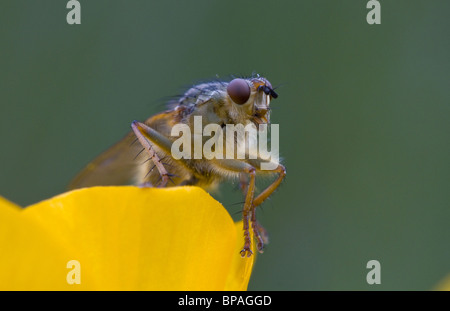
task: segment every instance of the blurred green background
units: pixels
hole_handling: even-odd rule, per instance
[[[83,166],[129,131],[131,120],[142,120],[163,109],[164,97],[178,94],[196,81],[235,74],[261,73],[275,85],[281,84],[278,98],[273,104],[272,122],[280,124],[280,149],[288,174],[285,182],[258,214],[259,219],[269,232],[271,241],[263,255],[259,256],[249,286],[249,290],[430,290],[450,272],[450,34],[450,1],[423,1],[399,0],[381,1],[381,25],[367,25],[365,0],[327,1],[153,1],[81,0],[81,25],[67,25],[66,1],[40,1],[10,0],[0,2],[0,195],[24,206],[63,192],[68,182]],[[217,197],[237,219],[242,197],[227,184]],[[366,264],[371,258],[381,262],[381,285],[368,285]]]

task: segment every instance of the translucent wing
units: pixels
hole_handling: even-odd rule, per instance
[[[71,182],[68,187],[68,189],[73,189],[101,185],[120,185],[136,183],[136,171],[143,161],[142,158],[144,152],[141,152],[143,148],[139,142],[135,141],[137,137],[131,132],[117,143],[101,154],[85,167]]]

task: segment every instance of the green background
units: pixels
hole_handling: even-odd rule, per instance
[[[450,121],[450,34],[450,1],[381,0],[381,25],[367,25],[366,0],[326,1],[145,1],[81,0],[81,25],[67,25],[66,1],[38,1],[10,0],[0,2],[0,194],[24,206],[63,192],[68,182],[86,163],[129,131],[131,120],[143,120],[164,108],[164,97],[178,94],[197,81],[236,74],[261,73],[275,85],[280,96],[273,103],[272,123],[280,124],[280,151],[287,169],[287,179],[257,216],[269,232],[271,241],[263,255],[259,255],[249,287],[253,290],[430,290],[450,272]],[[242,197],[227,184],[217,197],[238,220]],[[371,258],[381,262],[381,285],[368,285],[366,264]]]

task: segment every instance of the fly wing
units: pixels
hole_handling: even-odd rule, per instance
[[[141,152],[143,148],[139,142],[135,141],[137,137],[131,132],[120,141],[101,154],[85,167],[69,184],[68,189],[73,189],[85,187],[105,185],[123,185],[136,183],[136,172],[139,166],[143,163],[142,157],[145,152]]]

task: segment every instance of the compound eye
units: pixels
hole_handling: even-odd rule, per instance
[[[247,82],[243,79],[238,78],[233,80],[228,84],[227,90],[228,94],[235,103],[240,105],[244,104],[248,101],[251,92],[250,87]]]

